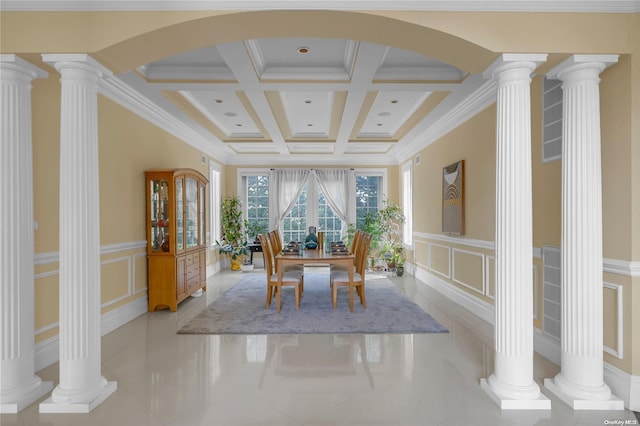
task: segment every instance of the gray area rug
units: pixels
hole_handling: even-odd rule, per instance
[[[348,287],[338,288],[338,308],[333,311],[328,273],[306,273],[304,289],[300,304],[300,310],[296,311],[293,287],[283,288],[281,314],[276,313],[275,297],[268,310],[265,309],[266,289],[266,275],[252,273],[243,278],[235,285],[215,300],[203,311],[179,330],[179,334],[323,334],[358,333],[370,334],[383,333],[401,334],[418,333],[439,333],[448,331],[417,305],[404,296],[386,277],[371,276],[366,279],[366,289],[367,309],[363,308],[355,291],[355,309],[353,314],[349,310]]]

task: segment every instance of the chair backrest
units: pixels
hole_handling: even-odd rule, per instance
[[[265,260],[265,265],[267,273],[267,282],[273,274],[273,269],[274,257],[268,234],[259,234],[258,237],[262,247],[263,253]]]
[[[354,263],[356,270],[356,272],[360,274],[363,280],[365,274],[367,262],[367,256],[370,244],[372,239],[372,235],[364,232],[360,239],[355,256]]]
[[[268,236],[270,240],[272,245],[272,249],[274,256],[278,254],[282,251],[282,241],[279,233],[277,230],[273,230],[268,233]]]
[[[351,250],[350,250],[352,254],[356,253],[358,249],[358,245],[360,244],[362,236],[363,236],[364,232],[361,230],[356,230],[353,241],[352,242]]]

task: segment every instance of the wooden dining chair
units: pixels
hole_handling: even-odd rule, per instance
[[[283,245],[280,234],[277,230],[272,230],[267,234],[271,243],[272,251],[274,257],[282,251]],[[303,286],[304,284],[304,265],[290,265],[285,268],[285,271],[299,271],[303,276]],[[273,267],[275,272],[277,273],[277,265],[274,263]]]
[[[367,254],[372,238],[372,234],[364,233],[358,245],[354,260],[354,264],[355,268],[352,281],[349,280],[348,270],[332,270],[330,277],[330,283],[334,311],[337,307],[337,289],[341,286],[349,286],[349,301],[350,311],[354,313],[354,295],[353,291],[355,287],[362,305],[366,310],[365,285],[365,278]]]
[[[295,302],[296,310],[299,310],[302,287],[302,274],[298,271],[283,271],[282,278],[282,282],[278,284],[278,275],[275,271],[274,267],[275,263],[275,257],[268,237],[265,233],[258,236],[262,247],[266,262],[267,292],[265,307],[267,310],[271,303],[274,292],[277,296],[277,300],[276,309],[279,314],[281,310],[281,306],[282,286],[293,286],[295,291]]]
[[[361,230],[356,230],[350,249],[350,253],[355,255],[355,254],[362,239],[362,236],[364,236],[365,232]],[[330,268],[331,271],[343,270],[346,271],[348,270],[346,266],[340,265],[332,264]],[[355,263],[353,267],[355,271]]]

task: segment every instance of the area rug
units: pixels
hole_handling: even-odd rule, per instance
[[[329,334],[356,333],[372,334],[383,333],[399,334],[422,333],[440,333],[448,331],[421,308],[406,297],[396,288],[390,280],[382,276],[366,277],[366,291],[367,309],[363,308],[355,291],[355,308],[352,314],[349,309],[349,299],[348,288],[339,288],[337,309],[333,310],[328,273],[306,273],[303,295],[301,299],[299,312],[295,310],[295,300],[293,287],[283,287],[281,314],[276,313],[276,300],[273,300],[269,309],[265,309],[266,287],[266,278],[264,274],[250,273],[212,302],[207,308],[178,330],[179,334]]]

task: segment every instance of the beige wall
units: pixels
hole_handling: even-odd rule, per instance
[[[100,225],[101,245],[115,245],[117,251],[101,254],[101,300],[104,313],[146,296],[147,281],[146,272],[146,247],[117,249],[118,245],[145,241],[145,170],[155,168],[193,168],[208,176],[208,166],[200,164],[201,153],[190,146],[106,98],[99,96],[98,105],[100,204]],[[57,255],[59,240],[59,167],[60,89],[59,76],[53,71],[48,78],[34,81],[33,97],[34,205],[38,228],[35,234],[36,269],[34,282],[36,343],[57,335],[58,307],[58,264]]]
[[[494,237],[495,193],[495,107],[492,106],[479,114],[431,145],[420,153],[421,163],[414,166],[413,178],[415,183],[413,196],[414,216],[414,232],[441,233],[442,215],[442,168],[460,160],[465,160],[464,182],[465,204],[465,237],[492,241]]]

